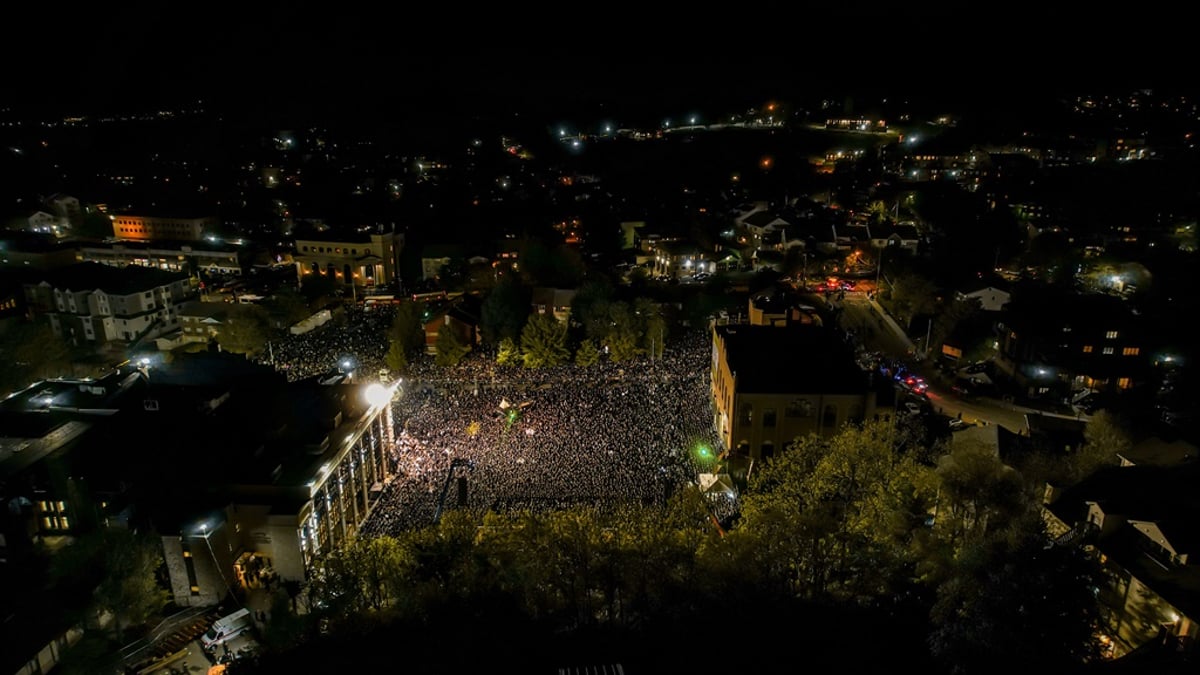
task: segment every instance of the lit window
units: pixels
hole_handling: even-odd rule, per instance
[[[1132,379],[1127,377],[1123,377],[1118,379],[1118,387],[1121,389],[1128,389],[1133,386]]]
[[[65,512],[65,505],[64,501],[60,501],[62,500],[56,502],[57,510],[59,512]]]
[[[1116,339],[1118,336],[1118,332],[1116,331],[1108,331],[1106,334],[1106,339]]]
[[[1084,345],[1082,348],[1083,353],[1092,353],[1093,349],[1093,345]]]
[[[44,529],[51,529],[53,528],[51,520],[49,517],[42,517],[42,525]]]
[[[184,550],[183,553],[183,557],[185,558],[189,558],[193,556],[189,550]]]
[[[190,588],[190,592],[194,595],[198,595],[200,592],[199,586],[193,585]]]
[[[1110,355],[1114,353],[1114,349],[1111,347],[1104,347],[1103,350],[1103,354],[1108,355]]]
[[[61,529],[69,529],[70,527],[69,519],[65,516],[60,518]]]
[[[1123,350],[1123,355],[1129,356],[1132,355],[1138,355],[1141,349],[1137,347],[1125,347]]]

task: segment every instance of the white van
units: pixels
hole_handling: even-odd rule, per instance
[[[244,608],[234,612],[215,621],[208,631],[200,638],[205,649],[210,649],[240,634],[252,626],[252,616],[249,610]]]

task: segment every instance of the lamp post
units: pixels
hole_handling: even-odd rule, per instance
[[[224,574],[221,563],[216,559],[215,551],[212,546],[210,538],[211,534],[208,530],[208,524],[205,522],[200,524],[201,536],[205,542],[210,553],[211,559],[218,572],[225,587],[228,595],[233,596],[232,589]]]

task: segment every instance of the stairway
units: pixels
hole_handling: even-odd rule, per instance
[[[186,648],[193,641],[203,635],[218,617],[218,610],[214,608],[201,615],[196,616],[181,624],[170,633],[155,642],[138,662],[130,665],[135,672],[148,672],[147,668],[159,661],[177,653]]]

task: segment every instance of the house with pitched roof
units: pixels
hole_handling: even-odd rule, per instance
[[[1113,645],[1113,656],[1122,656],[1153,643],[1170,644],[1175,650],[1192,651],[1200,630],[1200,498],[1194,487],[1200,480],[1200,461],[1169,466],[1138,465],[1103,468],[1077,484],[1064,488],[1049,486],[1044,497],[1043,515],[1058,545],[1083,545],[1093,550],[1108,573],[1109,584],[1097,595],[1105,611],[1104,637]]]

